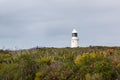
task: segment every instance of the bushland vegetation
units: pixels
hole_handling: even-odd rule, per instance
[[[120,80],[120,47],[109,47],[93,46],[95,47],[89,46],[91,47],[73,48],[34,48],[26,50],[18,50],[14,51],[8,50],[0,50],[0,80]]]

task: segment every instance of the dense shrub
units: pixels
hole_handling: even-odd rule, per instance
[[[120,79],[120,48],[118,47],[111,47],[113,48],[107,47],[94,47],[90,46],[92,47],[82,48],[39,48],[34,48],[29,50],[13,51],[5,51],[1,50],[0,53],[0,80],[113,80]]]

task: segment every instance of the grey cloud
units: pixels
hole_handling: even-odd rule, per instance
[[[78,30],[80,39],[80,44],[81,46],[96,45],[119,45],[119,39],[120,41],[119,34],[120,34],[119,30],[120,22],[119,24],[120,12],[120,1],[118,0],[115,1],[111,0],[0,0],[0,44],[2,41],[1,47],[5,44],[6,48],[9,43],[10,45],[8,48],[14,46],[14,45],[19,46],[24,46],[25,48],[30,47],[32,47],[37,44],[41,46],[55,46],[60,47],[69,46],[70,42],[71,34],[72,29],[75,28]],[[10,42],[6,41],[10,40]]]

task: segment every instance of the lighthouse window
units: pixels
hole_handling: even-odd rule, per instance
[[[74,37],[77,37],[77,33],[72,33],[73,38]]]

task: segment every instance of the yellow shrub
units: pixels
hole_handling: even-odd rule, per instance
[[[44,58],[38,59],[37,58],[36,62],[41,65],[46,64],[50,64],[51,62],[51,58],[47,57],[42,57]]]
[[[42,74],[41,72],[37,72],[36,75],[35,79],[33,80],[41,80]]]
[[[103,56],[106,57],[108,56],[108,53],[104,52],[103,51]]]
[[[41,72],[37,72],[36,75],[37,77],[41,77],[42,75],[42,73]]]
[[[90,74],[86,74],[85,77],[86,80],[91,80],[91,75]]]
[[[37,77],[36,76],[34,80],[41,80],[41,79]]]
[[[81,61],[85,61],[85,59],[91,59],[92,58],[90,54],[91,53],[83,53],[82,55],[78,55],[74,61],[75,64],[79,64]]]
[[[78,55],[75,60],[74,59],[75,64],[79,64],[79,63],[81,59],[81,55]]]
[[[97,54],[95,53],[90,53],[90,56],[94,58],[98,57],[97,56]]]

